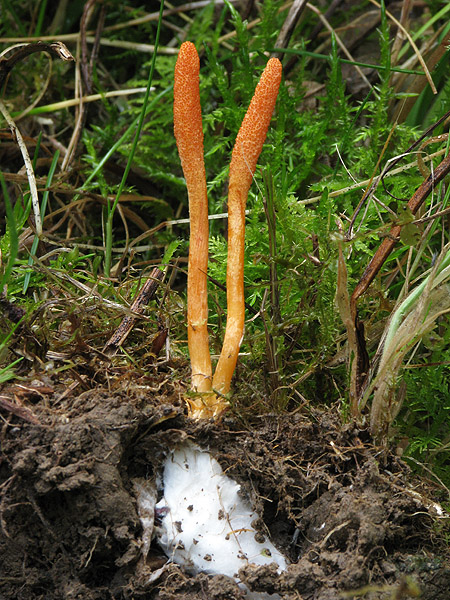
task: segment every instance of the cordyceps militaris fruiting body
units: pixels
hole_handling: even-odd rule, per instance
[[[205,171],[203,153],[203,137],[199,85],[199,58],[194,45],[190,42],[184,42],[180,49],[175,70],[174,93],[174,131],[188,191],[190,219],[190,245],[188,271],[188,344],[192,369],[192,396],[187,398],[191,416],[198,418],[218,417],[227,407],[228,402],[225,396],[230,390],[232,376],[235,369],[244,330],[245,311],[244,290],[245,210],[248,194],[258,159],[262,149],[275,105],[282,74],[281,62],[274,58],[269,60],[258,84],[237,136],[232,155],[229,178],[228,214],[227,297],[227,322],[222,350],[213,378],[210,358],[207,325],[208,314],[207,297],[207,273],[209,229]]]
[[[190,228],[190,246],[188,268],[188,342],[192,371],[192,389],[197,392],[206,392],[212,389],[212,371],[207,328],[208,311],[207,288],[208,244],[209,237],[208,206],[203,146],[203,136],[199,86],[199,77],[200,61],[195,47],[190,41],[181,45],[175,69],[174,86],[174,132],[189,196]]]
[[[195,418],[219,417],[228,406],[226,395],[229,391],[244,331],[245,306],[244,301],[244,260],[245,210],[248,193],[273,112],[281,79],[281,63],[276,59],[269,60],[256,89],[238,134],[232,154],[229,177],[227,285],[227,321],[222,351],[213,377],[210,357],[207,325],[208,315],[207,292],[208,240],[209,235],[206,181],[203,153],[203,137],[199,87],[199,58],[193,43],[187,42],[181,46],[175,69],[174,98],[174,130],[189,197],[190,227],[190,244],[188,270],[188,341],[192,370],[192,394],[186,398],[191,416]],[[209,453],[189,441],[180,443],[167,454],[162,472],[158,479],[162,498],[155,507],[156,489],[149,483],[138,488],[138,503],[144,534],[144,552],[153,533],[154,515],[160,515],[155,527],[156,538],[170,560],[193,572],[203,571],[212,574],[221,574],[234,578],[249,599],[280,598],[276,595],[250,591],[239,576],[240,569],[251,565],[268,567],[274,563],[279,574],[286,569],[287,561],[263,531],[255,530],[255,523],[261,519],[243,496],[240,485],[224,473],[220,465]]]

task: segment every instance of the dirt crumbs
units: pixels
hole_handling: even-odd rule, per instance
[[[0,599],[35,600],[80,599],[236,600],[248,597],[233,579],[221,575],[191,574],[169,562],[153,540],[145,561],[142,557],[142,530],[135,499],[135,481],[157,477],[167,451],[188,438],[211,452],[227,474],[238,482],[261,517],[256,526],[285,554],[291,564],[280,574],[270,565],[242,568],[238,576],[256,598],[269,598],[272,593],[284,600],[335,600],[339,598],[394,599],[418,597],[428,600],[448,600],[450,587],[450,553],[444,541],[449,534],[448,521],[440,512],[438,490],[414,478],[404,462],[371,446],[367,434],[351,425],[342,426],[338,415],[319,413],[286,417],[264,416],[245,423],[230,415],[220,424],[195,424],[186,419],[176,400],[147,395],[88,392],[75,399],[64,399],[53,412],[46,402],[36,402],[31,416],[2,410],[0,470]]]

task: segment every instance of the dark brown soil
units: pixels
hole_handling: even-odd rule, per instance
[[[75,398],[66,394],[31,392],[20,400],[11,387],[1,393],[13,403],[13,410],[2,409],[0,476],[0,598],[21,600],[92,599],[199,599],[233,600],[244,597],[234,581],[224,576],[188,575],[177,566],[170,564],[154,542],[145,565],[141,557],[141,530],[133,489],[133,479],[155,475],[167,450],[188,436],[204,448],[209,448],[229,475],[236,478],[257,508],[275,543],[285,552],[292,564],[281,576],[269,567],[241,570],[241,576],[251,590],[278,594],[284,600],[334,600],[342,597],[376,599],[420,597],[426,600],[448,600],[450,587],[450,554],[443,540],[448,521],[437,518],[433,502],[440,500],[437,489],[414,478],[404,461],[371,446],[368,434],[351,424],[342,426],[339,415],[329,412],[296,413],[281,417],[266,415],[247,422],[230,414],[220,424],[194,423],[187,419],[175,385],[163,382],[154,389],[144,384],[126,392],[89,391]]]

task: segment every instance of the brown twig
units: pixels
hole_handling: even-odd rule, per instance
[[[73,61],[74,57],[63,43],[58,41],[50,43],[39,41],[25,45],[24,45],[14,49],[15,50],[7,59],[4,55],[0,59],[0,88],[2,87],[8,75],[12,69],[17,63],[33,53],[40,52],[49,52],[54,54],[59,58],[65,61]]]
[[[5,396],[0,396],[0,408],[15,415],[16,416],[29,423],[36,424],[41,424],[37,418],[28,408],[18,405]]]
[[[137,315],[126,315],[119,326],[103,348],[103,352],[109,356],[113,355],[123,343],[131,331],[139,317],[137,316],[142,314],[148,302],[152,299],[165,275],[164,271],[158,268],[154,268],[130,307],[130,310]]]
[[[294,1],[285,20],[275,43],[275,47],[280,48],[286,48],[303,11],[307,3],[307,0],[294,0]],[[281,60],[282,57],[282,52],[278,52],[273,55]]]
[[[88,0],[84,8],[80,26],[81,48],[81,55],[82,59],[81,64],[81,68],[85,89],[87,94],[92,94],[92,73],[93,65],[98,55],[100,44],[101,34],[104,28],[105,12],[105,7],[103,3],[102,5],[96,28],[95,39],[90,57],[88,59],[87,36],[87,27],[95,7],[99,0]]]
[[[367,267],[355,288],[350,301],[354,307],[358,299],[367,289],[380,270],[386,259],[392,251],[400,236],[402,225],[395,225],[390,229],[389,233],[383,241]],[[411,212],[414,215],[434,188],[450,171],[450,154],[443,160],[417,190],[408,202],[407,207]]]
[[[357,345],[354,359],[356,367],[352,375],[351,387],[354,391],[352,401],[352,413],[357,417],[359,397],[367,375],[368,367],[366,346],[363,326],[358,317],[357,308],[357,301],[368,288],[378,273],[400,238],[402,227],[401,223],[391,227],[389,233],[382,242],[353,291],[350,302],[351,317],[355,327]],[[414,215],[434,188],[450,171],[450,156],[448,154],[416,191],[409,201],[407,207]]]

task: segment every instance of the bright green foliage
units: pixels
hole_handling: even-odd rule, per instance
[[[413,457],[422,463],[432,463],[434,472],[449,485],[449,430],[450,408],[449,369],[448,365],[434,365],[428,367],[424,366],[419,369],[409,368],[404,375],[407,385],[407,396],[408,400],[400,416],[400,422],[402,430],[409,440],[407,454]],[[442,361],[442,352],[436,346],[436,350],[431,352],[429,358],[430,363]],[[450,342],[449,336],[446,331],[446,343],[441,345],[441,349],[447,347]]]
[[[6,230],[4,235],[0,241],[0,247],[1,255],[6,264],[0,278],[0,294],[2,294],[5,286],[7,285],[13,269],[18,252],[18,232],[19,230],[16,215],[20,209],[19,202],[16,206],[19,210],[13,209],[7,188],[2,174],[0,172],[0,182],[5,204],[6,220]],[[8,257],[7,261],[4,259]]]

